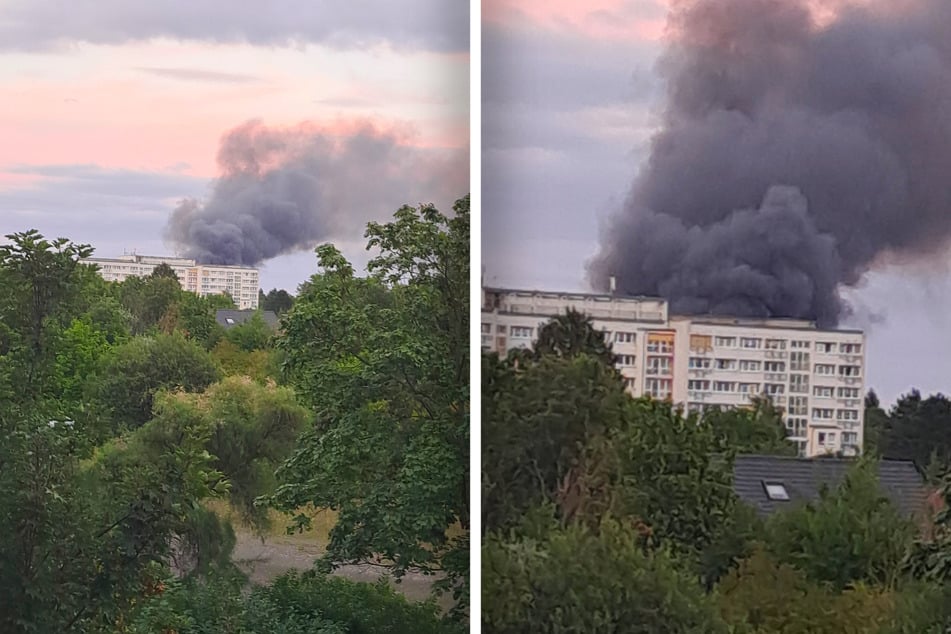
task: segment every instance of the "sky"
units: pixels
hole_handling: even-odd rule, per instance
[[[668,0],[594,0],[585,3],[535,0],[486,0],[483,5],[482,59],[482,160],[483,178],[482,235],[484,282],[489,285],[554,290],[588,290],[584,265],[597,251],[599,234],[610,214],[619,208],[640,168],[648,157],[651,137],[659,128],[666,90],[657,73],[657,60],[663,51]],[[882,260],[853,288],[839,289],[853,312],[840,326],[863,329],[867,335],[868,383],[888,405],[914,386],[924,393],[947,392],[951,370],[951,333],[946,315],[951,314],[951,258],[945,256],[914,264]]]
[[[362,232],[368,220],[385,220],[403,204],[436,203],[442,210],[468,191],[469,107],[469,4],[463,0],[409,0],[403,3],[285,0],[263,4],[244,0],[169,1],[81,0],[70,4],[69,20],[62,18],[62,3],[51,0],[0,0],[0,178],[0,235],[36,228],[44,234],[91,244],[99,257],[112,257],[133,251],[144,254],[169,254],[181,249],[165,236],[170,215],[182,199],[209,200],[223,168],[218,161],[219,144],[230,132],[250,123],[283,136],[314,129],[344,145],[368,126],[386,132],[405,158],[433,154],[452,156],[435,176],[408,167],[397,173],[407,181],[403,188],[388,180],[385,189],[374,171],[361,180],[361,197],[336,197],[337,212],[351,218],[314,240],[333,242],[361,269],[368,258]],[[261,264],[262,287],[293,291],[317,269],[313,241]],[[360,154],[342,152],[316,162],[330,174],[319,184],[332,188],[331,176],[358,173]]]

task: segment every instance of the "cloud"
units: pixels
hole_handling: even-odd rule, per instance
[[[164,78],[188,81],[230,83],[250,83],[262,81],[262,78],[253,75],[196,69],[152,67],[138,67],[139,71]]]
[[[469,52],[469,2],[461,0],[411,0],[395,3],[381,1],[370,3],[345,0],[285,0],[269,3],[246,0],[169,0],[160,3],[143,0],[77,0],[69,5],[69,15],[64,17],[62,3],[52,0],[10,0],[4,4],[3,18],[0,22],[0,49],[33,51],[59,48],[80,42],[114,44],[160,38],[221,43],[247,43],[265,46],[297,46],[311,43],[346,49],[357,49],[384,46],[406,51]]]

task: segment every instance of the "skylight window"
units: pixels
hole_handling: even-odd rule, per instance
[[[789,501],[790,498],[786,489],[782,483],[774,482],[764,482],[763,483],[764,488],[769,499],[775,501]]]

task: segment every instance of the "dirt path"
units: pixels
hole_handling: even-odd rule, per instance
[[[302,543],[292,538],[285,539],[279,536],[269,536],[264,541],[248,532],[236,531],[237,540],[232,557],[234,561],[249,577],[252,583],[264,584],[282,574],[292,570],[307,570],[312,568],[314,560],[323,554],[323,549],[313,543]],[[428,598],[431,590],[432,578],[419,574],[409,573],[398,583],[392,582],[395,588],[410,600],[421,601]],[[381,577],[380,569],[370,566],[353,566],[340,567],[334,574],[356,581],[373,582]],[[440,602],[445,610],[452,604],[445,596]]]

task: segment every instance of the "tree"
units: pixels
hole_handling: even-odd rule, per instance
[[[596,440],[606,438],[609,430],[619,428],[628,397],[616,372],[597,358],[582,353],[572,357],[544,356],[537,362],[517,363],[512,360],[501,361],[494,355],[483,355],[482,386],[482,435],[482,509],[484,530],[505,530],[518,524],[525,512],[538,504],[555,503],[564,519],[595,512],[611,502],[591,491],[588,483],[598,476],[593,471],[604,468],[590,447]]]
[[[730,447],[737,454],[744,453],[789,456],[797,455],[796,447],[786,439],[786,429],[783,422],[782,411],[776,408],[768,398],[753,398],[751,408],[724,410],[716,408],[703,412],[704,422],[712,427],[714,434],[721,437],[725,445]]]
[[[227,330],[224,335],[227,340],[241,349],[248,352],[270,348],[274,333],[261,316],[260,312],[256,312],[248,321],[234,326]]]
[[[51,330],[55,326],[50,322],[75,300],[78,294],[80,260],[90,256],[93,251],[89,245],[77,245],[64,238],[48,241],[36,229],[4,236],[12,242],[0,246],[0,280],[5,291],[0,301],[0,353],[5,359],[8,368],[15,368],[16,375],[8,377],[13,383],[6,390],[19,400],[35,398],[42,390],[52,366],[49,343]]]
[[[90,382],[89,389],[98,406],[98,411],[107,417],[117,429],[139,427],[151,418],[154,396],[162,389],[181,389],[187,391],[200,391],[220,379],[220,371],[206,351],[177,333],[170,335],[161,334],[150,337],[138,337],[111,350],[100,365],[97,375]]]
[[[650,634],[664,632],[713,634],[728,631],[714,611],[712,604],[691,574],[679,570],[675,561],[664,553],[646,554],[635,533],[617,523],[606,522],[596,529],[575,524],[564,528],[554,528],[538,538],[513,541],[491,534],[483,544],[483,606],[481,631],[492,634],[583,632],[595,634],[621,632]]]
[[[951,400],[940,393],[923,399],[918,389],[901,397],[885,419],[878,443],[882,455],[887,458],[913,460],[922,470],[936,463],[935,470],[941,471],[951,465]]]
[[[258,497],[274,493],[275,482],[274,473],[277,466],[290,455],[298,436],[304,429],[310,418],[309,412],[297,402],[295,395],[289,388],[280,388],[274,385],[262,385],[240,377],[231,377],[213,385],[203,394],[178,394],[166,398],[175,398],[196,417],[204,420],[210,431],[207,449],[213,457],[213,466],[228,478],[230,503],[239,510],[243,518],[257,528],[265,528],[268,522],[267,508],[255,504]]]
[[[294,301],[294,296],[290,294],[285,290],[273,289],[266,294],[259,290],[259,307],[263,310],[268,310],[280,315],[286,313],[292,308]]]
[[[149,277],[154,279],[161,278],[165,278],[175,280],[176,282],[180,282],[178,275],[170,265],[165,262],[162,262],[154,268]]]
[[[864,406],[863,444],[863,452],[867,455],[881,455],[882,436],[888,423],[888,415],[881,406],[876,392],[871,388],[865,397]]]
[[[572,356],[583,353],[593,356],[608,366],[613,366],[616,360],[609,343],[605,341],[604,333],[595,329],[591,318],[573,309],[568,309],[565,314],[555,317],[539,328],[538,338],[534,345],[536,355]]]
[[[284,320],[285,335],[278,342],[285,355],[289,381],[317,412],[317,425],[300,439],[299,447],[278,474],[282,483],[274,500],[281,509],[294,510],[308,504],[338,509],[339,515],[328,544],[328,560],[335,562],[371,561],[386,564],[397,577],[412,568],[447,575],[440,588],[452,585],[461,607],[465,605],[469,514],[468,493],[469,410],[468,395],[469,197],[456,202],[453,216],[445,216],[431,206],[400,208],[391,223],[367,225],[368,248],[377,249],[379,254],[368,263],[368,278],[355,277],[352,267],[331,244],[316,249],[322,273],[315,275]]]
[[[716,595],[722,617],[738,632],[750,634],[772,634],[776,632],[795,634],[863,634],[867,632],[876,632],[889,621],[892,614],[894,597],[892,592],[861,585],[840,594],[810,579],[801,570],[778,561],[760,547],[727,575],[717,586]]]
[[[860,581],[892,587],[899,577],[902,561],[916,532],[914,524],[899,514],[879,488],[875,460],[866,460],[856,464],[837,488],[822,491],[817,502],[774,515],[767,523],[768,546],[781,562],[794,565],[814,581],[829,584],[838,590]]]

